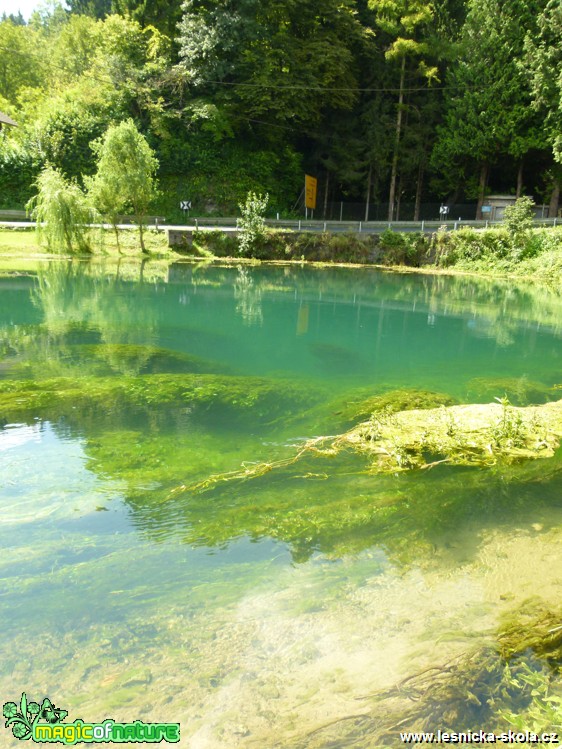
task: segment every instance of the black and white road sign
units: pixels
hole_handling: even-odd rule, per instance
[[[192,205],[191,201],[187,200],[183,200],[185,201],[180,201],[180,209],[183,210],[190,210],[192,206]]]

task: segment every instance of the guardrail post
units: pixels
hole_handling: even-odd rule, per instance
[[[457,230],[458,224],[457,220],[456,222],[455,220],[454,226],[454,230]]]
[[[487,230],[488,228],[488,220],[486,220],[485,227]]]
[[[362,231],[362,223],[360,220],[359,225],[359,233],[363,232]]]
[[[327,230],[327,223],[325,220],[324,225],[324,227],[323,230],[325,234]]]
[[[425,224],[424,220],[422,220],[421,225],[421,231],[423,234],[424,230],[424,226]]]
[[[556,227],[557,223],[557,217],[554,218],[553,226]]]
[[[298,230],[301,231],[301,220],[299,220],[298,225]]]
[[[195,226],[197,230],[198,228],[198,220],[196,217],[195,222]]]

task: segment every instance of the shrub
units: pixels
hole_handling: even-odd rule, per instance
[[[263,246],[266,235],[265,214],[269,199],[269,195],[259,195],[252,191],[249,191],[245,202],[238,205],[243,216],[237,222],[240,229],[239,236],[239,254],[248,256],[252,255]]]
[[[385,264],[396,265],[402,264],[410,266],[418,267],[421,263],[423,256],[427,250],[426,239],[424,235],[420,233],[415,233],[395,232],[390,229],[386,229],[379,237],[379,245],[383,253],[382,259]]]
[[[507,230],[512,237],[517,237],[526,233],[531,229],[533,221],[535,204],[531,198],[527,196],[522,196],[516,200],[514,205],[506,207],[504,217],[504,224]]]

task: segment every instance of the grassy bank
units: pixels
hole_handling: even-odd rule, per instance
[[[7,259],[63,257],[68,254],[63,251],[56,253],[50,252],[40,240],[34,227],[13,229],[9,228],[0,228],[0,258]],[[113,230],[92,231],[91,240],[94,255],[119,255],[115,236]],[[119,238],[122,255],[132,256],[141,255],[138,229],[133,226],[129,229],[120,230]],[[167,244],[167,238],[165,233],[147,229],[145,233],[145,244],[149,253],[160,255],[165,254],[173,254]]]
[[[180,247],[168,248],[166,234],[149,229],[145,234],[145,244],[150,254],[172,258],[184,256],[208,259],[315,262],[341,264],[375,264],[383,266],[468,273],[489,276],[512,276],[533,278],[545,281],[556,281],[562,278],[562,228],[529,228],[515,232],[502,225],[486,229],[463,228],[456,231],[440,230],[433,234],[405,233],[387,230],[380,234],[346,234],[314,233],[268,230],[247,255],[241,255],[237,236],[219,231],[198,231]],[[0,254],[4,267],[10,260],[21,265],[22,260],[53,257],[40,243],[33,229],[0,229]],[[134,227],[120,231],[120,255],[113,232],[108,230],[98,231],[92,242],[95,255],[139,257],[141,253],[138,232]]]
[[[251,256],[259,260],[369,264],[466,272],[496,276],[510,275],[540,278],[544,280],[557,279],[562,276],[562,228],[546,228],[511,231],[503,226],[485,229],[464,228],[456,231],[441,230],[433,234],[404,233],[387,230],[378,235],[280,232],[269,230],[252,251]],[[240,256],[236,237],[213,231],[200,231],[195,233],[192,241],[177,249],[180,253],[202,257],[234,258]]]

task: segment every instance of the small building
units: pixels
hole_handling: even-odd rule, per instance
[[[484,200],[481,211],[483,220],[497,221],[503,221],[506,207],[514,205],[517,199],[516,195],[490,195]],[[535,218],[543,218],[548,216],[548,206],[541,205],[535,207]]]
[[[0,112],[0,129],[5,126],[11,126],[16,127],[17,125],[18,124],[7,115],[2,112]]]

